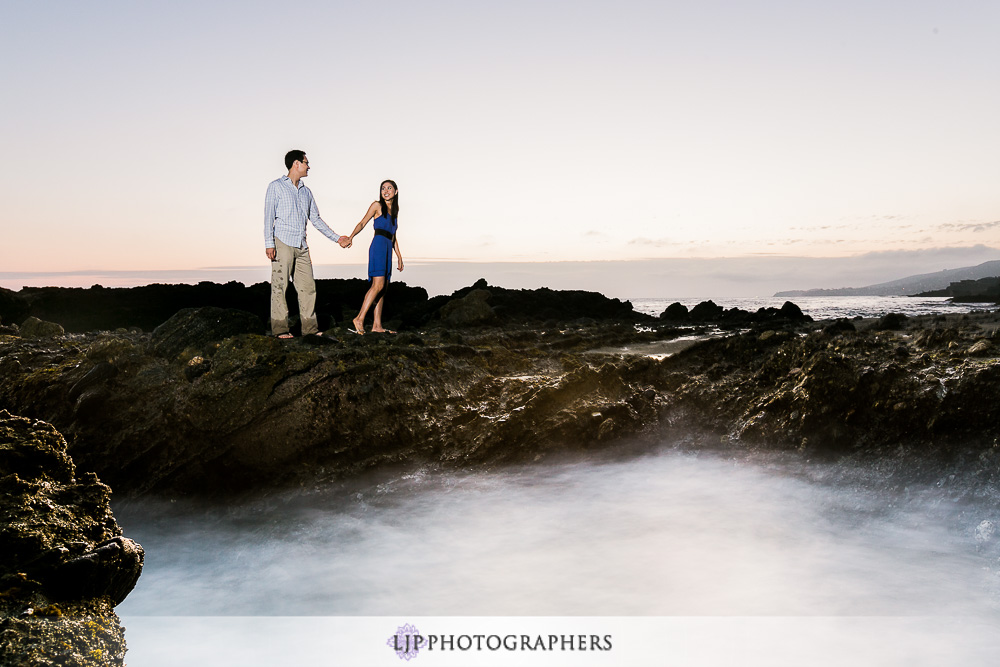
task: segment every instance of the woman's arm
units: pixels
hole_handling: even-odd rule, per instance
[[[398,259],[398,270],[402,271],[404,267],[403,260],[399,247],[398,238],[397,238],[394,244],[394,249]]]
[[[380,211],[381,207],[379,202],[373,202],[369,207],[366,213],[349,236],[349,242],[353,242],[353,238],[364,228],[369,221],[375,217]]]

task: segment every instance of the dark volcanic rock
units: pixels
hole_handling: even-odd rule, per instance
[[[61,563],[42,578],[48,588],[57,592],[53,595],[59,599],[74,600],[107,597],[116,605],[121,603],[133,589],[140,575],[144,558],[143,548],[134,541],[120,535],[98,544],[89,552]]]
[[[143,548],[123,535],[109,508],[110,490],[91,473],[77,474],[62,437],[51,425],[15,416],[0,409],[0,616],[0,665],[122,665],[125,651],[123,629],[113,609],[132,590],[142,570]]]
[[[484,289],[475,289],[462,297],[451,300],[440,308],[440,318],[449,325],[462,326],[487,323],[495,319],[495,314],[488,302],[491,295],[489,291]]]
[[[268,322],[270,291],[268,282],[247,286],[234,282],[223,284],[203,282],[196,285],[152,285],[130,288],[107,288],[97,285],[90,288],[24,288],[18,293],[0,293],[0,309],[4,308],[4,297],[8,297],[7,316],[0,310],[3,323],[17,323],[29,315],[59,323],[69,332],[110,331],[133,327],[149,332],[183,309],[208,307],[234,308],[252,313],[263,322]],[[478,327],[485,323],[522,324],[550,321],[567,322],[586,317],[605,322],[648,322],[654,318],[634,311],[630,303],[608,298],[595,292],[575,291],[557,291],[544,288],[533,290],[511,290],[487,285],[485,280],[457,291],[453,295],[429,298],[425,289],[391,281],[387,288],[383,320],[391,328],[421,328],[444,322],[440,309],[450,302],[462,299],[474,290],[487,289],[494,318],[472,317],[466,326]],[[322,331],[347,323],[357,314],[369,285],[368,281],[357,279],[317,280],[316,312]],[[293,333],[297,333],[297,299],[292,285],[287,295]]]
[[[688,319],[689,315],[689,309],[678,302],[674,302],[667,307],[660,316],[661,319],[675,321],[683,321]]]
[[[712,323],[727,329],[755,326],[770,326],[777,327],[789,325],[796,325],[812,321],[811,317],[804,315],[799,307],[791,302],[785,302],[780,309],[770,307],[760,308],[754,313],[738,308],[725,309],[710,300],[699,303],[690,310],[680,303],[672,303],[660,316],[661,320],[675,322],[688,322],[694,324]]]
[[[30,316],[23,321],[19,328],[19,336],[26,338],[43,338],[64,335],[65,332],[62,326],[56,323],[44,321],[34,316]]]
[[[503,326],[434,326],[448,297],[427,300],[421,333],[290,341],[208,327],[192,338],[198,324],[171,325],[172,334],[100,334],[36,341],[0,337],[0,407],[52,422],[67,436],[75,462],[125,492],[219,494],[303,484],[388,463],[413,460],[472,465],[534,460],[560,451],[612,446],[623,440],[654,442],[703,434],[717,445],[721,436],[734,446],[788,448],[834,456],[879,455],[899,447],[946,456],[990,446],[1000,434],[1000,397],[993,383],[998,362],[991,342],[999,324],[987,315],[948,319],[911,318],[905,331],[852,330],[848,323],[822,331],[792,306],[749,313],[724,310],[718,327],[747,331],[694,344],[671,339],[692,334],[599,295],[489,289],[489,302]],[[558,317],[538,323],[549,304]],[[533,298],[542,310],[517,305]],[[617,310],[625,314],[621,320],[604,319]],[[458,300],[475,291],[471,288],[455,293]]]
[[[609,366],[595,385],[598,369],[582,352],[600,346],[650,343],[680,335],[674,328],[612,324],[544,330],[535,327],[466,331],[432,329],[423,334],[353,336],[319,346],[301,338],[285,341],[249,333],[218,339],[189,337],[193,324],[171,328],[181,337],[168,348],[155,348],[160,334],[103,334],[74,337],[57,345],[0,340],[0,366],[7,374],[0,386],[0,404],[55,423],[72,443],[71,452],[78,466],[97,472],[118,490],[139,493],[155,490],[215,494],[300,482],[326,474],[341,474],[388,461],[420,457],[432,460],[487,461],[530,459],[543,452],[578,446],[587,433],[606,441],[656,423],[646,387],[613,381],[613,366]],[[471,416],[469,406],[481,405],[482,418]]]
[[[837,335],[845,333],[853,333],[857,330],[853,323],[845,319],[838,319],[835,321],[827,325],[823,328],[823,332],[828,335]]]
[[[797,305],[787,300],[777,312],[776,315],[789,320],[798,322],[809,321],[811,318],[806,317]],[[761,309],[759,312],[771,310],[769,309]]]
[[[889,313],[875,321],[874,328],[882,330],[899,330],[905,328],[909,318],[905,315],[900,313]]]
[[[176,284],[156,284],[130,288],[107,288],[97,285],[90,288],[32,287],[24,288],[19,292],[0,293],[0,316],[4,323],[18,323],[30,314],[45,320],[59,322],[68,332],[82,332],[137,327],[146,331],[154,329],[182,309],[207,307],[234,308],[253,313],[264,323],[269,319],[270,286],[264,282],[248,286],[235,282],[220,284],[205,281],[196,285]],[[323,329],[356,315],[369,283],[361,279],[338,280],[317,280],[317,315]],[[388,286],[384,319],[391,321],[413,316],[412,311],[426,305],[427,295],[425,289],[395,282]],[[298,311],[294,286],[290,286],[287,297],[291,318],[296,320]]]
[[[877,330],[870,333],[844,333],[834,338],[823,332],[788,339],[770,349],[748,334],[697,345],[673,360],[673,365],[683,364],[690,376],[671,395],[671,407],[664,416],[675,426],[723,431],[744,446],[787,447],[817,453],[874,457],[903,448],[945,458],[958,456],[958,452],[988,450],[1000,435],[1000,383],[990,384],[1000,374],[1000,359],[965,360],[981,332],[971,328],[950,342],[950,355],[923,355],[911,349],[920,344],[919,338]]]
[[[30,306],[27,300],[14,291],[3,288],[0,288],[0,323],[7,325],[19,325],[30,314]]]
[[[981,339],[972,344],[965,353],[970,356],[980,356],[985,357],[994,355],[994,346],[991,341],[985,339]]]
[[[691,320],[698,321],[715,321],[719,319],[723,316],[725,309],[719,306],[709,299],[708,301],[701,302],[691,309],[689,316]]]
[[[263,333],[264,326],[260,319],[251,313],[235,309],[224,309],[212,307],[183,309],[154,330],[152,336],[152,346],[155,353],[167,359],[172,359],[188,348],[199,352],[204,350],[212,344],[229,337],[245,333]]]
[[[652,322],[654,318],[634,310],[630,302],[606,297],[600,293],[575,290],[552,290],[548,288],[513,290],[488,285],[483,278],[473,285],[457,291],[449,297],[440,296],[429,300],[426,305],[424,322],[445,321],[445,308],[454,308],[448,304],[463,299],[475,291],[485,291],[489,294],[488,303],[493,312],[492,322],[504,325],[538,324],[548,322],[567,323],[584,317],[603,322]],[[485,316],[485,311],[479,305],[479,309]],[[481,294],[477,299],[486,301]]]
[[[44,287],[23,289],[18,293],[30,306],[32,316],[59,322],[70,332],[79,332],[136,327],[149,331],[161,324],[181,309],[211,306],[246,310],[266,318],[269,299],[269,284],[261,283],[248,287],[236,282],[221,284],[204,282],[197,285],[176,285],[156,284],[130,288],[106,288],[99,285],[87,288]]]

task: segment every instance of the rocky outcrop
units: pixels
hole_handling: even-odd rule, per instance
[[[594,372],[609,359],[584,353],[608,345],[640,345],[675,337],[682,332],[665,324],[640,330],[629,324],[566,323],[551,330],[532,327],[479,328],[462,332],[432,328],[420,334],[348,336],[317,346],[302,338],[285,341],[246,332],[211,342],[201,326],[169,326],[170,335],[118,333],[34,341],[0,338],[0,406],[55,423],[67,438],[76,464],[98,473],[121,493],[225,493],[307,481],[322,475],[343,474],[385,462],[421,457],[437,460],[484,462],[535,457],[534,446],[547,451],[574,446],[601,430],[602,441],[614,431],[636,431],[656,422],[647,407],[651,397],[614,378],[614,363],[602,374]],[[178,322],[214,322],[218,313],[205,311],[178,314]]]
[[[673,303],[659,319],[635,313],[630,304],[589,292],[500,289],[481,281],[448,297],[427,298],[423,291],[396,293],[407,298],[399,316],[410,331],[401,335],[279,340],[262,336],[263,320],[252,312],[211,306],[180,310],[148,335],[128,330],[43,339],[0,338],[0,407],[53,423],[66,435],[76,463],[127,493],[228,493],[268,486],[307,483],[319,476],[348,474],[358,469],[411,458],[481,464],[533,459],[561,449],[600,446],[624,438],[661,437],[664,429],[711,433],[743,446],[775,446],[838,453],[889,446],[905,428],[908,441],[926,447],[961,438],[966,423],[990,435],[992,414],[953,398],[970,396],[964,385],[987,387],[996,350],[985,322],[908,318],[891,314],[875,322],[813,323],[792,303],[751,313],[704,302],[690,310]],[[742,331],[668,358],[642,347],[721,329]],[[367,283],[333,280],[346,291],[359,302]],[[242,285],[203,286],[202,296],[218,291],[237,298]],[[95,287],[96,298],[112,298]]]
[[[251,313],[235,309],[225,309],[214,307],[182,309],[152,331],[151,344],[153,353],[166,358],[174,358],[187,349],[192,349],[193,355],[205,350],[209,346],[236,335],[253,333],[264,334],[264,326],[260,319]]]
[[[673,362],[683,374],[670,392],[663,417],[676,428],[715,430],[741,446],[782,447],[831,456],[880,457],[902,450],[946,457],[962,452],[991,454],[1000,432],[1000,361],[991,351],[997,315],[877,321],[866,332],[831,326],[802,336],[783,332],[752,333],[701,343]]]
[[[0,288],[0,323],[7,326],[14,325],[18,325],[26,319],[30,312],[30,304],[20,295],[16,292],[4,288]]]
[[[21,323],[18,334],[22,337],[29,338],[42,338],[65,335],[65,331],[63,327],[57,323],[44,321],[34,316],[30,316]]]
[[[78,474],[61,435],[50,424],[14,416],[0,409],[0,665],[122,665],[125,652],[123,629],[113,609],[133,589],[141,571],[144,554],[140,545],[124,537],[109,508],[110,489],[92,473]]]
[[[700,331],[655,321],[641,326],[584,320],[543,325],[479,326],[461,331],[431,327],[417,334],[348,336],[316,346],[303,339],[283,341],[246,332],[211,343],[194,328],[176,327],[177,339],[166,351],[148,334],[103,334],[45,341],[0,340],[0,406],[55,423],[66,436],[76,464],[98,473],[121,493],[222,494],[301,484],[398,461],[425,460],[472,466],[535,460],[560,451],[607,447],[625,441],[676,439],[718,443],[721,436],[730,446],[787,448],[831,455],[883,454],[900,446],[945,455],[959,447],[988,448],[1000,433],[994,376],[1000,373],[992,339],[997,325],[985,315],[959,319],[908,318],[894,331],[879,329],[879,321],[789,325],[719,337],[704,329],[705,341],[684,351],[671,339]]]
[[[767,326],[776,327],[802,324],[813,321],[811,317],[805,315],[797,305],[791,302],[785,302],[781,308],[763,307],[753,313],[739,308],[726,309],[709,300],[699,303],[690,310],[682,304],[676,302],[668,306],[660,315],[661,320],[678,323],[715,323],[728,328],[752,326]]]
[[[58,324],[71,333],[136,329],[149,332],[183,309],[211,307],[247,311],[266,323],[269,319],[270,287],[266,282],[247,286],[233,281],[223,285],[203,281],[196,285],[152,285],[130,288],[107,288],[97,285],[90,288],[30,287],[14,292],[0,291],[0,321],[5,325],[19,325],[29,316]],[[419,328],[443,322],[442,309],[450,303],[462,302],[473,308],[461,309],[459,325],[542,323],[548,321],[568,321],[585,317],[600,321],[634,322],[652,320],[649,316],[634,311],[630,303],[585,291],[511,290],[489,286],[484,279],[474,285],[457,291],[452,295],[429,298],[425,289],[391,281],[387,288],[383,321],[393,329]],[[346,325],[356,316],[369,286],[367,280],[317,280],[316,312],[321,330]],[[298,309],[294,286],[290,286],[287,297],[293,333],[298,333]],[[478,294],[465,301],[471,291],[487,290],[489,296]],[[483,305],[490,309],[488,318]]]
[[[264,282],[248,286],[235,282],[223,284],[203,282],[195,285],[175,284],[156,284],[130,288],[108,288],[98,285],[88,288],[42,287],[26,287],[18,292],[0,291],[0,319],[5,324],[19,324],[29,316],[58,323],[71,333],[137,328],[144,331],[151,331],[182,309],[210,307],[239,309],[254,314],[264,323],[269,318],[270,286]],[[317,313],[322,329],[347,321],[355,315],[368,288],[367,280],[354,279],[350,280],[317,280]],[[386,316],[390,319],[411,321],[428,301],[424,288],[409,287],[404,283],[390,283],[386,297]],[[287,297],[292,323],[297,322],[298,309],[294,286],[290,286]]]
[[[930,291],[919,294],[916,296],[939,297],[951,297],[952,301],[974,303],[1000,303],[1000,277],[995,276],[976,279],[970,279],[953,282],[945,289]]]
[[[486,279],[480,279],[471,286],[456,291],[453,295],[436,297],[429,300],[423,312],[423,324],[432,323],[442,319],[442,310],[447,304],[467,298],[475,292],[481,292],[472,298],[487,301],[493,312],[491,323],[505,325],[553,325],[587,318],[594,322],[643,323],[654,321],[653,317],[634,311],[630,302],[606,297],[600,293],[577,290],[552,290],[547,288],[512,290],[488,285]]]
[[[492,307],[488,304],[491,294],[487,289],[475,289],[464,296],[447,302],[440,310],[440,318],[448,325],[462,327],[494,321],[496,317]]]

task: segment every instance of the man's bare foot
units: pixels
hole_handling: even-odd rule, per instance
[[[290,339],[294,337],[291,333],[286,332],[278,335],[277,338],[282,339]]]

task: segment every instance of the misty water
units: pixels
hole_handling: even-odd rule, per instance
[[[126,625],[144,616],[710,616],[775,616],[926,617],[962,619],[941,641],[960,644],[967,665],[1000,648],[994,629],[1000,626],[1000,567],[995,536],[984,521],[1000,521],[996,498],[955,501],[954,480],[885,487],[871,474],[782,455],[748,456],[665,448],[661,451],[618,458],[585,459],[480,472],[420,468],[378,472],[316,490],[221,506],[201,506],[178,501],[134,501],[115,508],[123,530],[146,547],[146,565],[136,589],[118,609]],[[926,628],[914,631],[913,640],[927,641]]]

